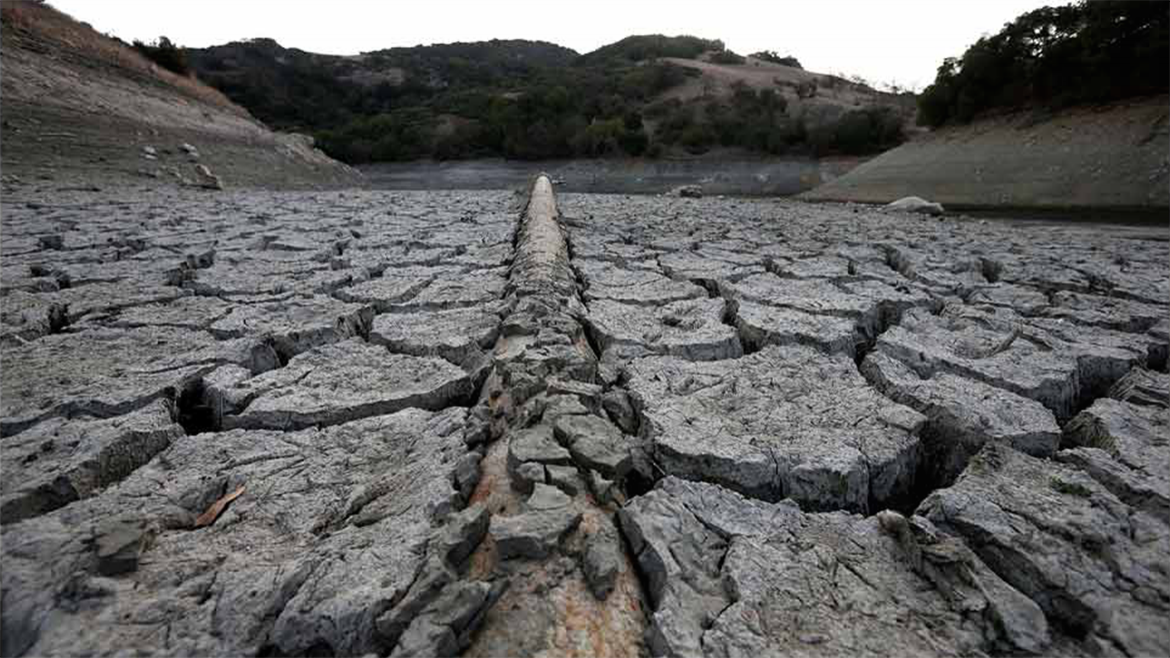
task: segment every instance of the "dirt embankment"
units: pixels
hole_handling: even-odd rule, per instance
[[[354,170],[323,155],[305,136],[274,133],[217,91],[192,78],[177,75],[160,68],[127,46],[103,35],[44,4],[27,1],[5,2],[1,10],[3,63],[2,102],[3,173],[6,187],[30,185],[49,189],[74,186],[176,186],[200,181],[195,167],[203,164],[218,176],[225,187],[308,188],[358,185],[361,176]]]
[[[1170,206],[1168,142],[1168,104],[1165,96],[1116,103],[1105,107],[1079,108],[1046,117],[1023,113],[982,120],[967,126],[942,129],[922,136],[884,154],[803,195],[809,200],[888,202],[907,195],[916,195],[954,207],[978,207],[1076,209],[1163,210]]]

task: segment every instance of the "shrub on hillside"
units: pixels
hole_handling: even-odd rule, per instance
[[[781,56],[775,51],[761,51],[749,55],[754,58],[773,63],[791,67],[804,70],[797,58],[790,56]]]
[[[728,65],[736,65],[745,63],[746,59],[742,56],[735,53],[729,50],[724,50],[713,53],[709,58],[712,63]]]
[[[190,67],[184,50],[176,45],[165,35],[154,41],[148,44],[138,40],[133,41],[133,48],[158,65],[177,74],[190,75]]]

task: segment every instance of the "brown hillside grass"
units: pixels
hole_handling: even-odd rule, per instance
[[[47,45],[55,46],[54,50],[78,56],[89,65],[104,64],[173,88],[186,96],[244,117],[250,117],[247,111],[231,102],[226,96],[195,78],[176,74],[157,65],[132,48],[114,39],[99,33],[91,27],[44,3],[33,0],[5,0],[0,6],[0,21],[3,27],[5,49],[20,48],[44,53]]]

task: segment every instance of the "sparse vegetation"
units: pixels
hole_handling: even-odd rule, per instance
[[[802,66],[797,58],[790,56],[781,56],[775,51],[761,51],[749,55],[754,58],[773,63],[791,67],[804,70]]]
[[[179,75],[191,75],[190,67],[183,49],[175,44],[165,36],[160,36],[158,39],[148,44],[138,40],[133,41],[133,48],[158,65]]]
[[[737,54],[729,50],[722,50],[712,54],[709,59],[712,63],[728,65],[737,65],[744,64],[747,59],[742,56]]]
[[[1170,3],[1130,1],[1094,2],[1083,0],[1075,5],[1042,8],[1026,13],[1005,26],[998,34],[980,39],[959,58],[947,58],[938,69],[936,80],[919,96],[919,124],[937,127],[949,123],[966,123],[989,111],[1036,107],[1058,108],[1083,103],[1103,102],[1142,95],[1165,94],[1170,88]]]

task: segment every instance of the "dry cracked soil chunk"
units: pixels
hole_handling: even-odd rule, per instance
[[[317,295],[310,297],[285,299],[254,304],[238,305],[223,317],[211,324],[210,331],[220,339],[250,336],[269,338],[278,352],[288,358],[317,346],[368,335],[374,315],[373,308],[358,304],[346,303],[325,295]]]
[[[250,345],[242,340],[219,342],[204,332],[165,328],[145,327],[125,330],[94,329],[76,333],[51,335],[18,347],[6,347],[4,355],[4,375],[0,384],[0,434],[10,435],[44,419],[59,416],[92,415],[100,418],[128,413],[144,406],[155,398],[178,395],[187,383],[220,365],[233,364],[248,367],[251,361]]]
[[[942,531],[962,538],[992,570],[1039,605],[1053,625],[1082,642],[1093,653],[1108,655],[1162,655],[1170,651],[1170,627],[1165,623],[1170,609],[1170,528],[1152,516],[1127,505],[1085,472],[1026,455],[999,444],[989,444],[974,458],[961,478],[951,487],[932,493],[917,510]]]
[[[1170,409],[1164,406],[1137,405],[1103,397],[1081,412],[1066,425],[1063,447],[1069,448],[1060,452],[1057,459],[1083,469],[1123,501],[1170,524]]]
[[[439,356],[455,364],[464,364],[481,357],[494,346],[499,332],[500,318],[495,306],[486,304],[480,307],[416,313],[390,313],[375,317],[370,335],[370,342],[384,345],[394,352],[423,356]]]
[[[970,457],[989,441],[1000,441],[1031,455],[1050,456],[1060,445],[1061,431],[1052,412],[1038,402],[975,380],[942,372],[928,378],[921,377],[910,367],[880,351],[867,356],[859,367],[866,378],[887,397],[922,412],[929,419],[922,431],[924,461],[931,465],[931,476],[936,483],[949,483],[961,472]]]
[[[757,656],[794,652],[801,655],[888,655],[893,647],[902,655],[961,655],[992,651],[1031,652],[1044,648],[1049,638],[1040,608],[1006,584],[954,540],[939,538],[925,519],[911,520],[927,537],[908,541],[885,529],[880,519],[841,513],[805,513],[789,501],[774,504],[745,498],[719,486],[667,478],[648,493],[633,500],[619,512],[620,524],[646,583],[652,610],[647,642],[655,656]]]
[[[619,269],[604,261],[574,262],[585,279],[587,286],[584,292],[586,302],[605,300],[634,305],[655,305],[690,299],[704,298],[708,296],[704,289],[690,282],[673,280],[653,271]]]
[[[255,655],[259,652],[359,654],[390,649],[375,627],[375,618],[406,594],[428,555],[428,539],[443,536],[443,520],[458,501],[452,474],[465,448],[460,434],[467,415],[462,408],[433,413],[412,409],[323,429],[294,432],[237,430],[185,437],[103,494],[4,528],[3,653],[38,655],[108,654],[131,651],[194,655]],[[195,521],[215,500],[244,486],[244,490],[211,525],[196,528]],[[432,540],[445,554],[470,552],[457,540]]]
[[[490,530],[501,558],[506,559],[521,557],[538,559],[547,557],[555,551],[563,539],[577,527],[581,520],[581,512],[573,508],[569,496],[558,489],[549,485],[537,483],[526,502],[525,511],[511,516],[496,515],[492,517]]]
[[[1059,420],[1066,420],[1087,391],[1115,381],[1140,360],[1138,354],[1104,345],[1083,348],[1039,328],[1011,321],[1001,322],[992,316],[972,310],[934,315],[919,309],[906,314],[901,323],[891,328],[878,339],[875,351],[907,364],[925,379],[943,372],[976,380],[1038,401],[1053,411]]]
[[[442,359],[395,354],[378,345],[370,345],[355,338],[338,343],[322,346],[296,356],[285,366],[240,382],[228,395],[242,401],[239,413],[223,417],[226,427],[249,428],[298,429],[315,425],[332,425],[368,416],[390,413],[409,407],[438,410],[466,399],[471,395],[473,386],[468,374],[458,367]]]
[[[2,459],[4,478],[0,500],[0,518],[5,525],[53,510],[79,499],[88,497],[119,481],[185,435],[184,429],[175,422],[173,405],[164,400],[155,400],[142,409],[123,416],[101,420],[89,418],[55,418],[44,421],[16,435],[5,439]]]
[[[594,301],[589,306],[588,324],[604,359],[608,356],[626,359],[643,355],[660,354],[695,360],[714,360],[739,357],[743,352],[736,331],[722,322],[727,304],[724,300],[703,298],[670,303],[661,306],[645,307],[605,300]]]
[[[862,511],[887,505],[908,494],[913,485],[920,447],[918,433],[925,418],[914,410],[884,398],[862,379],[852,361],[844,355],[827,355],[805,346],[770,347],[739,359],[711,362],[690,362],[667,357],[639,358],[629,368],[629,392],[642,416],[642,427],[658,466],[668,474],[690,479],[714,482],[762,500],[792,499],[809,509],[846,509]]]

